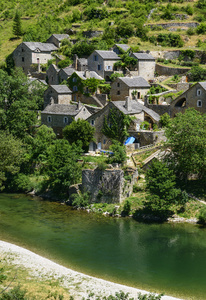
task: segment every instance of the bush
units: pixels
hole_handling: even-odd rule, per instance
[[[27,192],[31,190],[31,182],[28,176],[22,173],[18,173],[8,178],[6,188],[7,191],[14,192]]]
[[[131,210],[131,204],[129,200],[126,200],[123,207],[122,215],[124,216],[128,216]]]
[[[198,216],[198,222],[201,224],[205,225],[206,223],[206,207],[205,207],[201,209]]]
[[[85,207],[89,205],[90,203],[90,197],[88,193],[79,193],[81,194],[76,194],[72,196],[73,200],[72,198],[72,206]]]
[[[109,160],[110,163],[124,163],[126,160],[126,150],[125,146],[120,144],[119,142],[115,141],[113,141],[113,144],[108,148],[114,153],[110,155]]]

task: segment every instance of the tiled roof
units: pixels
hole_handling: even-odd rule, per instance
[[[119,109],[120,111],[126,115],[131,115],[138,114],[142,112],[144,112],[148,114],[150,116],[156,121],[159,121],[160,119],[160,118],[159,114],[158,114],[152,110],[143,105],[137,101],[135,100],[131,100],[130,98],[130,105],[131,109],[129,110],[127,110],[126,105],[126,101],[112,101],[113,105]]]
[[[42,52],[48,52],[53,51],[58,49],[54,44],[50,43],[33,42],[23,42],[23,44],[24,44],[32,51],[36,51],[34,50],[38,49]]]
[[[135,57],[136,58],[139,60],[155,60],[155,59],[152,55],[145,53],[133,53],[133,54]]]
[[[96,53],[102,57],[102,58],[108,60],[106,59],[111,60],[109,59],[114,60],[120,60],[120,57],[113,51],[96,50],[95,50]]]
[[[115,44],[116,47],[117,45],[117,47],[122,49],[122,50],[126,52],[130,47],[126,44]]]
[[[51,85],[52,88],[59,94],[69,94],[73,92],[68,88],[68,86],[66,85]]]
[[[141,87],[150,88],[150,84],[142,77],[140,76],[136,76],[138,77],[120,77],[118,78],[119,80],[124,82],[127,86],[132,88],[132,87],[136,88],[134,87]]]
[[[82,108],[83,107],[78,108],[78,104],[76,105],[71,105],[73,104],[68,105],[64,104],[50,104],[52,105],[47,105],[46,108],[40,113],[51,114],[68,115],[73,116],[77,115]]]

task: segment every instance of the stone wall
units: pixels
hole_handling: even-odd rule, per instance
[[[171,27],[184,27],[191,28],[195,28],[200,24],[197,22],[172,22],[168,23],[165,23],[151,24],[146,25],[152,29],[153,27],[160,26],[164,29]]]
[[[141,147],[153,144],[157,144],[161,142],[161,141],[165,141],[166,139],[164,135],[164,131],[154,131],[140,130],[142,131],[134,132],[130,132],[130,135],[136,138],[140,145],[140,147]]]
[[[175,75],[179,75],[187,73],[190,69],[191,68],[177,68],[169,67],[158,64],[156,64],[156,66],[155,70],[157,74],[161,76],[162,75],[171,76]]]
[[[90,195],[92,203],[121,203],[124,199],[132,194],[133,185],[137,180],[138,175],[138,171],[136,170],[131,171],[130,180],[126,181],[124,178],[124,174],[123,170],[119,169],[111,169],[101,170],[97,168],[93,170],[88,169],[82,171],[82,192],[88,192]]]
[[[146,104],[146,106],[154,111],[160,115],[160,116],[164,114],[164,113],[168,113],[170,116],[170,105],[162,105],[150,104]]]

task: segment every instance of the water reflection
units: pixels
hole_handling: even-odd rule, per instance
[[[142,224],[130,219],[114,219],[78,211],[74,211],[63,205],[21,195],[6,195],[0,194],[0,238],[22,245],[32,250],[67,266],[91,275],[153,291],[164,292],[168,294],[189,297],[200,300],[205,298],[206,289],[204,277],[206,266],[206,230],[200,230],[198,226],[181,224]]]

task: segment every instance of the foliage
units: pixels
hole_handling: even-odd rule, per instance
[[[161,300],[161,299],[164,294],[162,294],[156,295],[152,293],[148,294],[141,295],[143,294],[139,293],[138,296],[138,300]]]
[[[79,193],[81,194],[77,194],[73,195],[72,204],[74,206],[83,207],[87,207],[90,203],[90,197],[88,193]]]
[[[0,296],[0,300],[26,300],[28,299],[26,295],[27,291],[28,290],[23,290],[20,285],[17,286],[11,289],[7,292],[2,293]]]
[[[168,33],[170,34],[165,33],[161,33],[157,35],[157,37],[152,36],[151,38],[150,36],[150,41],[154,43],[154,42],[158,42],[161,46],[178,47],[183,47],[184,43],[180,35],[178,34]]]
[[[64,128],[63,130],[63,134],[64,138],[68,140],[70,144],[71,143],[77,143],[81,142],[82,148],[85,152],[87,152],[89,147],[90,142],[94,140],[94,136],[95,128],[89,124],[89,122],[85,120],[78,119],[77,121],[75,120],[69,125]]]
[[[32,189],[31,186],[31,182],[28,176],[22,173],[17,173],[19,174],[16,174],[8,176],[7,180],[5,186],[6,184],[6,191],[13,192],[28,192]]]
[[[124,77],[124,75],[125,74],[116,72],[114,73],[110,76],[110,79],[112,82],[116,80],[116,78],[120,77]]]
[[[189,70],[187,74],[189,81],[202,81],[206,79],[206,69],[203,68],[199,66],[196,66],[192,67],[190,71]]]
[[[81,151],[81,147],[74,144],[70,145],[67,140],[55,140],[54,144],[47,148],[47,159],[45,167],[45,171],[49,178],[47,181],[48,186],[54,193],[63,194],[67,192],[69,186],[76,183],[80,180],[81,174],[81,168],[77,161],[80,156]]]
[[[109,156],[109,162],[112,163],[124,163],[126,160],[126,147],[117,141],[114,140],[112,145],[108,148],[114,153]]]
[[[134,35],[134,26],[131,22],[127,20],[124,20],[122,21],[117,25],[116,30],[116,34],[121,37],[128,38]]]
[[[160,123],[162,127],[169,127],[171,122],[171,119],[168,113],[164,113],[164,114],[160,116]]]
[[[70,58],[65,58],[67,59],[61,60],[58,64],[58,68],[64,68],[70,65],[71,65],[72,61]]]
[[[206,209],[204,206],[200,211],[198,217],[198,222],[201,224],[205,225],[206,223]]]
[[[0,131],[0,141],[1,139],[0,148],[0,190],[4,188],[4,182],[6,181],[8,174],[16,174],[20,169],[21,163],[25,160],[24,153],[25,155],[25,150],[23,149],[23,145],[21,141],[15,138],[10,134],[8,132]]]
[[[35,84],[31,86],[28,81],[25,75],[20,69],[16,69],[12,71],[11,76],[2,70],[0,70],[0,129],[7,130],[17,137],[23,139],[27,136],[32,133],[32,128],[37,122],[37,113],[35,110],[41,108],[42,104],[43,88]]]
[[[7,277],[4,273],[4,268],[0,268],[0,283],[2,283],[5,279],[6,281]]]
[[[89,44],[88,41],[82,41],[75,43],[75,44],[72,48],[71,54],[73,55],[76,54],[79,56],[77,57],[86,57],[90,55],[95,49],[95,46],[93,44]]]
[[[149,130],[150,128],[150,123],[146,121],[145,121],[141,123],[140,128],[144,130]]]
[[[171,149],[171,153],[167,155],[171,166],[177,174],[177,176],[187,181],[188,176],[193,174],[197,174],[200,179],[205,175],[206,171],[206,117],[194,109],[187,109],[184,114],[178,113],[175,118],[171,122],[171,126],[166,129],[167,145]]]
[[[124,216],[128,216],[130,214],[131,208],[131,204],[129,200],[125,200],[125,202],[123,208],[122,215]]]
[[[87,78],[87,79],[83,81],[84,88],[85,87],[87,87],[89,91],[93,94],[95,93],[101,81],[101,80],[94,78]]]
[[[111,108],[109,112],[108,117],[105,116],[104,122],[102,130],[102,133],[109,138],[115,140],[120,141],[118,142],[123,143],[125,139],[128,135],[128,131],[127,131],[131,122],[131,118],[130,117],[125,115],[121,112],[115,108]]]
[[[22,36],[23,34],[21,23],[21,20],[19,11],[17,10],[13,20],[13,34],[18,37]]]

